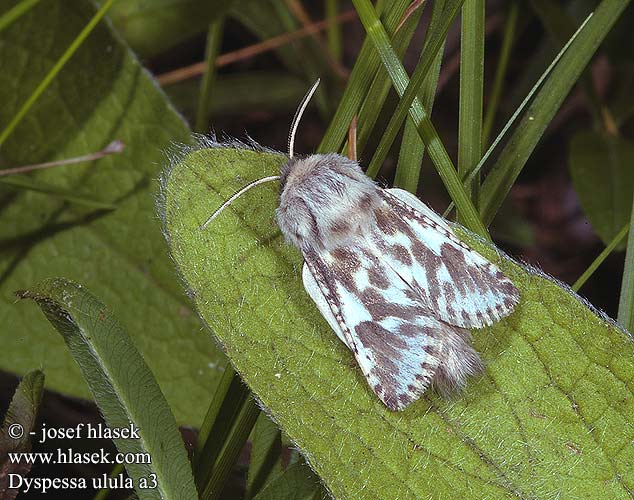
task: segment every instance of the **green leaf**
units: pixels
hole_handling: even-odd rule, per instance
[[[32,465],[24,462],[16,463],[9,460],[9,453],[21,454],[31,451],[31,442],[30,433],[35,431],[35,425],[44,387],[44,374],[38,369],[25,375],[18,386],[9,405],[0,433],[0,484],[0,497],[4,500],[12,500],[19,494],[19,489],[9,489],[9,474],[18,474],[23,477],[27,476]]]
[[[605,244],[609,243],[630,218],[634,193],[634,143],[623,138],[596,132],[582,132],[575,135],[570,142],[569,163],[572,181],[580,203],[593,228]],[[616,248],[622,249],[626,246],[622,244]]]
[[[280,35],[298,30],[300,27],[290,12],[284,0],[247,0],[240,3],[230,10],[230,15],[259,38],[265,40]],[[319,47],[311,37],[298,40],[293,44],[285,44],[276,48],[275,51],[290,72],[294,74],[303,74],[309,82],[314,82],[319,76],[324,77],[325,65],[325,60]],[[315,102],[322,113],[326,111],[329,107],[323,88],[315,96]]]
[[[274,221],[279,186],[267,183],[239,198],[203,232],[198,227],[228,197],[251,180],[278,172],[286,157],[259,151],[221,147],[192,152],[174,166],[165,182],[164,222],[172,253],[204,321],[213,329],[235,367],[273,418],[307,458],[335,498],[357,498],[371,492],[373,498],[547,498],[556,493],[562,498],[627,498],[634,487],[634,346],[627,334],[589,308],[579,297],[559,284],[504,257],[492,247],[462,230],[460,235],[486,257],[499,265],[521,291],[521,302],[512,316],[488,328],[474,331],[474,343],[488,369],[483,377],[471,380],[465,392],[446,402],[431,392],[402,413],[388,411],[369,388],[349,350],[336,338],[302,287],[300,253],[285,243]]]
[[[222,17],[230,7],[230,2],[222,0],[153,0],[149,2],[145,0],[116,1],[109,15],[114,25],[133,49],[137,53],[143,57],[152,57],[199,33],[204,32],[212,21]]]
[[[282,471],[281,456],[282,452],[281,433],[277,425],[264,413],[260,413],[252,434],[252,443],[247,483],[247,487],[245,498],[250,499],[257,493],[268,483],[276,478]]]
[[[324,500],[328,497],[322,489],[318,479],[304,462],[298,462],[288,467],[285,472],[274,479],[253,499],[258,500]]]
[[[257,71],[223,75],[219,75],[214,83],[214,91],[209,97],[209,114],[213,116],[247,113],[254,111],[282,113],[295,110],[306,91],[306,83],[297,77],[281,72],[265,72]],[[194,117],[196,108],[196,95],[199,84],[196,80],[191,79],[168,86],[165,90],[178,109],[188,117]]]
[[[152,373],[126,332],[103,304],[80,285],[61,278],[54,278],[42,282],[29,290],[18,292],[19,297],[32,299],[39,305],[47,319],[58,330],[79,367],[92,392],[109,429],[122,428],[135,429],[140,438],[112,439],[121,454],[147,454],[150,460],[138,460],[125,466],[135,485],[135,489],[140,499],[196,499],[197,495],[186,451],[178,427],[167,403]],[[157,483],[156,489],[139,487],[141,479],[145,477],[148,484]]]
[[[22,374],[37,366],[46,371],[48,388],[73,396],[90,397],[90,393],[59,336],[51,335],[51,326],[32,308],[14,307],[13,292],[47,277],[58,275],[81,281],[115,309],[156,376],[179,422],[200,424],[225,362],[207,335],[200,333],[200,323],[173,270],[154,210],[158,165],[165,160],[163,151],[174,142],[189,142],[190,131],[131,53],[117,40],[106,24],[101,22],[2,146],[2,164],[24,165],[85,155],[88,151],[98,151],[117,138],[127,145],[123,152],[91,163],[33,172],[34,180],[115,204],[118,209],[106,213],[30,191],[16,192],[0,185],[0,317],[1,369]],[[83,0],[52,0],[40,3],[0,33],[0,124],[8,123],[16,111],[96,11],[91,3]],[[13,0],[0,0],[0,13],[14,4]]]

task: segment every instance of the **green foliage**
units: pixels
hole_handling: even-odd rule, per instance
[[[634,193],[634,144],[624,138],[596,132],[581,132],[574,136],[570,144],[569,163],[573,184],[581,205],[592,226],[603,241],[607,245],[621,229],[623,225],[629,221]],[[625,245],[621,244],[618,248],[623,249]]]
[[[116,205],[116,211],[97,210],[31,191],[16,192],[0,184],[0,324],[0,341],[3,347],[0,368],[21,374],[37,366],[47,373],[47,386],[67,394],[86,397],[90,395],[62,341],[34,308],[13,305],[13,291],[31,286],[33,281],[59,275],[82,282],[115,309],[156,376],[179,421],[192,424],[200,422],[224,363],[208,336],[200,333],[200,324],[184,295],[167,253],[154,210],[157,171],[172,141],[187,142],[191,133],[152,80],[105,24],[101,22],[2,146],[2,163],[12,166],[73,157],[97,151],[117,138],[127,144],[124,152],[91,163],[32,173],[33,180]],[[42,1],[0,33],[0,123],[7,123],[96,11],[84,0]],[[15,2],[0,0],[0,12],[6,12]]]
[[[197,34],[205,31],[211,22],[221,17],[225,14],[231,3],[224,0],[126,0],[116,2],[113,7],[110,16],[115,27],[123,35],[134,51],[143,57],[149,57],[159,54],[169,48]]]
[[[301,281],[301,258],[297,251],[284,243],[273,218],[277,200],[277,186],[265,185],[237,200],[204,231],[198,229],[212,211],[249,180],[276,173],[285,160],[283,156],[231,147],[193,151],[172,168],[165,186],[164,222],[173,256],[203,319],[214,331],[238,371],[288,435],[298,445],[335,497],[354,498],[369,491],[377,498],[424,498],[431,493],[449,498],[564,497],[627,498],[634,485],[634,433],[632,429],[634,374],[634,345],[623,331],[599,316],[568,289],[497,254],[496,249],[465,232],[462,236],[486,257],[497,263],[519,288],[523,300],[510,318],[474,333],[476,349],[483,354],[487,370],[485,376],[470,383],[464,394],[449,403],[430,393],[402,413],[390,413],[370,391],[349,351],[337,340],[304,291]]]
[[[19,297],[32,299],[39,305],[47,319],[58,330],[79,367],[109,428],[129,428],[132,424],[136,429],[140,438],[112,439],[120,452],[126,454],[147,453],[151,458],[151,464],[139,459],[125,466],[135,485],[136,493],[140,499],[182,500],[193,500],[197,498],[191,469],[180,433],[169,407],[149,368],[125,331],[103,304],[79,284],[59,278],[45,281],[28,290],[19,292]],[[137,488],[142,477],[150,484],[157,483],[156,488]]]
[[[584,28],[573,42],[534,99],[520,122],[514,130],[487,177],[482,185],[480,211],[486,225],[490,224],[509,191],[554,115],[578,79],[603,40],[628,4],[619,0],[603,0],[596,9]]]
[[[248,499],[252,497],[252,492],[261,490],[263,486],[273,480],[282,473],[281,455],[282,453],[281,432],[275,423],[265,414],[261,413],[253,429],[252,444],[246,494],[244,498]]]
[[[255,497],[255,500],[326,500],[328,497],[321,487],[317,479],[306,464],[302,462],[297,462],[289,467],[284,474],[276,477]]]
[[[9,460],[9,453],[25,453],[31,451],[31,438],[30,433],[36,431],[36,420],[42,396],[44,383],[44,374],[37,369],[25,375],[18,386],[9,405],[0,432],[0,490],[0,497],[4,500],[13,500],[20,490],[9,490],[9,474],[18,474],[25,477],[31,468],[31,464],[23,462],[16,463]],[[21,433],[20,437],[14,437]]]

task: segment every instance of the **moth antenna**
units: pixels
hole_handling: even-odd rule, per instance
[[[227,200],[215,211],[212,214],[199,228],[200,231],[204,230],[223,210],[229,206],[238,198],[243,194],[252,188],[261,184],[281,179],[279,175],[275,175],[258,179],[248,184],[233,195]]]
[[[295,113],[291,126],[288,139],[288,150],[289,158],[293,158],[294,154],[294,142],[297,129],[304,112],[309,103],[317,88],[320,83],[319,77],[316,82],[312,86],[305,95]]]

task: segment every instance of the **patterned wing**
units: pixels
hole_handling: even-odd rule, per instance
[[[519,300],[519,292],[513,284],[498,268],[456,237],[446,222],[412,195],[401,190],[382,190],[381,195],[387,204],[376,211],[377,227],[368,238],[375,254],[383,255],[395,273],[416,290],[424,308],[433,312],[435,316],[444,322],[464,328],[487,326],[510,314]]]
[[[436,319],[423,305],[418,294],[393,271],[380,256],[372,252],[366,244],[353,247],[342,247],[324,253],[305,252],[304,282],[306,289],[335,331],[353,352],[370,386],[387,407],[393,410],[401,410],[420,396],[429,385],[440,362],[444,335],[455,328]]]

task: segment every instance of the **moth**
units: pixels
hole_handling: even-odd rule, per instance
[[[317,81],[304,98],[295,115],[289,136],[289,161],[281,168],[280,175],[263,178],[248,185],[229,199],[202,225],[202,230],[238,196],[260,183],[280,180],[280,192],[276,220],[284,238],[301,252],[304,260],[302,275],[304,287],[329,325],[353,354],[370,387],[390,410],[402,410],[422,395],[431,384],[444,396],[463,388],[468,377],[482,372],[482,361],[472,346],[470,329],[491,325],[512,312],[520,298],[517,288],[497,267],[455,236],[450,224],[410,193],[400,189],[383,189],[366,176],[357,162],[336,154],[315,154],[300,158],[293,154],[294,139],[300,119],[319,82]]]

